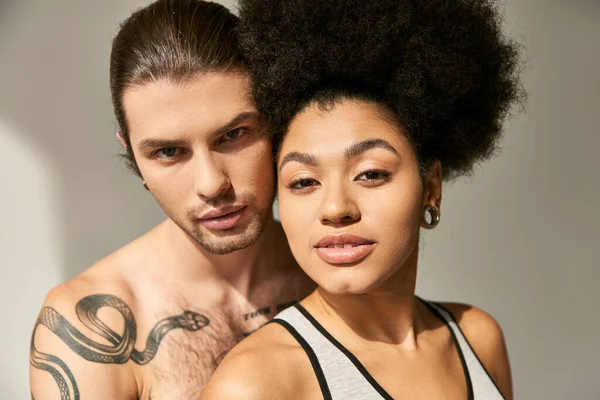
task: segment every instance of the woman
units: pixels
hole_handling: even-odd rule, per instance
[[[520,100],[516,46],[502,36],[499,13],[491,0],[383,0],[379,1],[347,0],[241,0],[241,40],[253,76],[256,102],[274,136],[280,218],[296,260],[319,287],[315,292],[235,347],[222,363],[203,393],[202,400],[219,399],[512,399],[512,388],[509,364],[502,331],[493,318],[477,308],[459,304],[427,302],[415,296],[420,228],[431,229],[439,223],[443,181],[468,173],[476,163],[493,153],[503,120],[512,105]]]

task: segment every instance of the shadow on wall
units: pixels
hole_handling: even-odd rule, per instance
[[[1,115],[15,127],[14,132],[39,150],[34,154],[52,164],[53,182],[52,189],[58,197],[58,208],[55,212],[61,244],[62,264],[61,280],[66,280],[80,272],[105,255],[147,230],[162,219],[162,213],[137,179],[127,172],[117,155],[121,149],[115,138],[116,126],[112,112],[108,81],[108,65],[111,40],[118,28],[118,23],[144,1],[114,2],[108,5],[103,2],[84,3],[76,1],[53,3],[42,1],[28,1],[13,7],[1,2],[3,40],[0,44],[3,56],[0,80],[3,95],[0,99]]]
[[[42,1],[15,2],[0,0],[0,138],[0,167],[2,227],[0,231],[0,251],[4,276],[0,283],[0,299],[4,324],[0,338],[5,345],[0,351],[0,359],[11,363],[0,379],[0,398],[13,399],[28,398],[28,358],[30,333],[44,297],[50,288],[80,272],[96,261],[157,223],[163,215],[135,178],[124,172],[117,155],[120,150],[116,140],[108,86],[108,59],[111,40],[120,20],[139,4],[112,2],[112,8],[103,2],[84,4],[77,1],[54,3]]]
[[[15,399],[24,397],[27,392],[18,393],[20,389],[27,388],[28,383],[26,371],[28,367],[29,335],[35,318],[48,288],[59,283],[61,279],[61,268],[63,264],[63,234],[60,222],[62,215],[57,194],[57,174],[53,164],[32,143],[28,142],[21,132],[9,126],[0,119],[0,160],[10,168],[0,168],[0,180],[3,186],[1,214],[0,247],[4,277],[0,282],[0,302],[2,309],[3,329],[1,335],[2,343],[11,344],[0,347],[0,359],[10,362],[11,367],[4,370],[0,384],[1,397]]]

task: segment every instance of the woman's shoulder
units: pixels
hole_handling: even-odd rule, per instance
[[[223,360],[209,381],[202,393],[201,400],[223,399],[242,400],[296,398],[302,391],[305,385],[306,375],[301,371],[306,370],[306,357],[302,348],[281,324],[270,323],[243,340],[231,350]]]
[[[481,309],[471,305],[461,303],[439,302],[438,304],[449,312],[458,324],[473,349],[481,359],[482,357],[486,359],[498,352],[501,351],[504,344],[504,335],[501,327],[497,320],[487,312]]]
[[[437,303],[449,312],[457,323],[466,339],[477,356],[494,381],[501,390],[506,398],[512,398],[512,387],[510,367],[504,334],[500,325],[496,319],[486,311],[471,305],[461,303],[443,302]]]

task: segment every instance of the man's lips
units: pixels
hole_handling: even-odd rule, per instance
[[[247,206],[229,206],[223,208],[211,211],[204,214],[199,218],[199,222],[208,229],[215,230],[224,230],[233,228],[239,221],[242,217]]]
[[[319,240],[315,246],[316,251],[318,256],[326,262],[330,264],[346,264],[358,262],[363,259],[371,253],[375,247],[375,242],[350,233],[326,236]]]
[[[216,218],[222,217],[240,210],[245,207],[242,205],[231,205],[233,206],[228,206],[213,210],[205,213],[200,217],[197,219],[202,220],[208,220]]]

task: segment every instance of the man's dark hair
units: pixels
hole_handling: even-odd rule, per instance
[[[493,0],[277,0],[239,0],[240,19],[239,39],[251,73],[255,100],[273,137],[276,152],[292,119],[309,104],[314,103],[326,108],[343,98],[354,98],[374,101],[385,106],[404,129],[415,147],[422,168],[435,159],[441,160],[444,179],[448,179],[471,172],[473,164],[490,156],[496,147],[504,119],[514,104],[520,103],[524,96],[519,79],[519,46],[502,34],[502,18]]]
[[[227,71],[242,67],[243,63],[235,31],[238,23],[238,18],[222,5],[216,3],[197,0],[159,0],[133,13],[122,25],[119,32],[113,41],[110,62],[110,85],[114,110],[121,133],[127,145],[126,159],[128,167],[138,175],[141,175],[132,151],[126,115],[123,106],[123,93],[128,87],[142,85],[162,79],[180,82],[192,78],[198,73]]]

